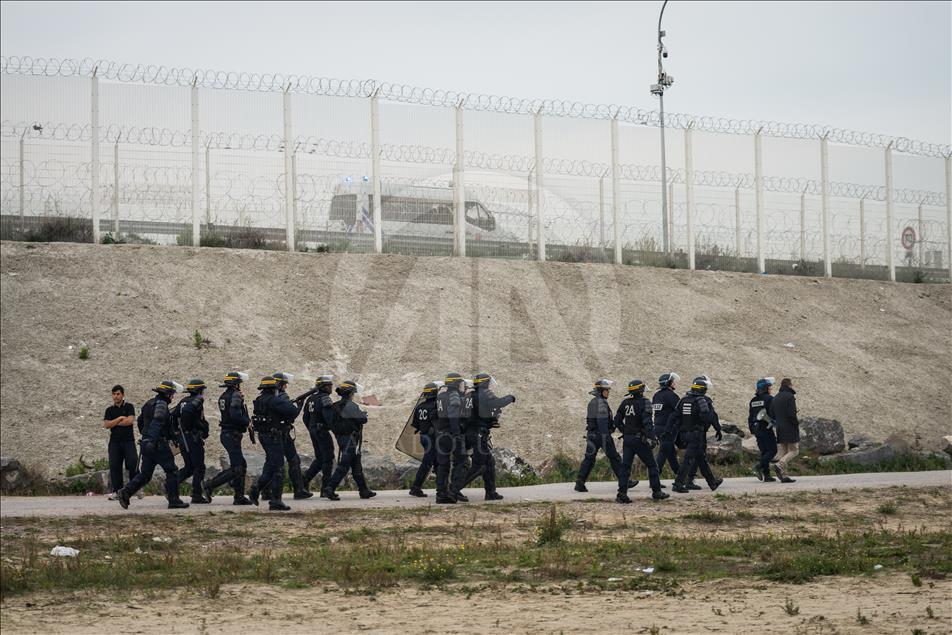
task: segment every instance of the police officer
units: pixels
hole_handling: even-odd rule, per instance
[[[170,418],[169,404],[175,393],[182,390],[181,385],[169,380],[163,380],[153,391],[158,394],[144,404],[140,413],[141,450],[142,462],[141,471],[117,492],[117,500],[124,509],[128,509],[130,497],[151,480],[157,465],[161,466],[165,473],[165,488],[169,509],[186,508],[190,506],[179,498],[177,468],[168,442],[173,436]]]
[[[420,497],[427,497],[426,493],[422,491],[422,486],[429,475],[436,461],[435,430],[434,423],[437,417],[437,408],[436,403],[437,393],[444,382],[428,382],[424,387],[412,414],[411,426],[420,437],[420,441],[424,451],[423,459],[415,475],[413,483],[409,491],[409,496]]]
[[[358,488],[360,499],[368,499],[377,495],[367,485],[362,468],[361,456],[362,430],[368,419],[366,414],[352,399],[358,391],[358,384],[354,381],[346,380],[335,389],[340,398],[333,406],[332,430],[335,434],[340,454],[337,465],[327,485],[323,488],[322,496],[334,501],[341,500],[335,491],[349,472]]]
[[[659,377],[659,388],[652,397],[652,405],[654,412],[654,425],[659,443],[659,448],[656,458],[659,474],[663,471],[666,461],[671,468],[672,473],[676,476],[680,468],[677,455],[677,434],[669,434],[669,421],[681,398],[675,392],[676,382],[680,381],[680,376],[673,372],[667,372]],[[686,487],[691,490],[698,490],[702,488],[694,483],[694,477],[692,473]],[[667,486],[662,485],[662,490]]]
[[[594,466],[598,451],[603,450],[608,458],[613,472],[617,478],[622,478],[621,461],[611,435],[613,427],[612,411],[607,401],[613,381],[606,379],[600,379],[595,380],[593,388],[589,393],[593,396],[587,406],[586,427],[586,451],[580,466],[574,490],[578,492],[587,492],[586,481]],[[629,481],[629,488],[636,486],[638,481]]]
[[[301,405],[296,405],[291,400],[286,391],[289,382],[293,380],[293,374],[281,372],[272,374],[277,383],[277,392],[271,406],[279,418],[279,426],[282,436],[282,445],[284,454],[288,467],[288,476],[294,490],[294,499],[298,500],[310,498],[314,495],[306,487],[301,468],[301,460],[295,446],[294,422],[301,410]]]
[[[185,466],[178,471],[179,484],[183,483],[188,477],[192,476],[192,487],[191,504],[207,504],[211,502],[210,497],[205,497],[202,486],[206,469],[205,462],[205,441],[209,433],[208,423],[203,414],[205,383],[201,378],[189,379],[185,387],[188,394],[176,405],[179,419],[179,432],[182,438],[181,448]]]
[[[478,477],[482,476],[485,493],[485,501],[502,500],[503,496],[496,491],[496,475],[495,462],[492,452],[491,429],[499,427],[499,417],[503,408],[516,401],[513,395],[498,397],[493,390],[495,381],[489,373],[478,373],[473,377],[474,391],[472,395],[472,407],[466,429],[466,446],[472,449],[473,465],[463,479],[462,488],[466,486]]]
[[[652,420],[652,403],[644,397],[645,381],[638,379],[634,379],[628,383],[628,397],[621,402],[614,418],[614,427],[623,433],[623,446],[621,471],[616,502],[628,504],[633,501],[627,496],[628,484],[635,455],[646,465],[653,499],[662,501],[670,496],[661,490],[659,471],[652,450],[658,443]]]
[[[770,475],[770,464],[777,453],[778,449],[776,436],[771,426],[774,414],[772,405],[773,397],[771,392],[774,381],[773,377],[759,379],[756,383],[755,394],[749,403],[749,411],[748,422],[749,430],[755,435],[760,453],[760,460],[754,467],[754,473],[761,482],[773,482],[777,480]]]
[[[671,419],[673,430],[684,434],[686,445],[686,453],[672,489],[678,493],[687,493],[691,490],[684,486],[698,468],[712,491],[717,489],[724,480],[715,477],[706,458],[706,432],[709,427],[714,427],[718,442],[722,437],[721,427],[712,400],[706,394],[713,384],[706,375],[695,378],[687,394],[680,400],[676,410]]]
[[[269,509],[275,511],[287,511],[291,508],[282,502],[284,471],[284,461],[283,438],[280,425],[281,415],[272,408],[272,403],[277,399],[277,382],[273,376],[265,376],[258,385],[259,395],[253,401],[252,421],[265,454],[265,462],[261,474],[249,491],[250,499],[255,505],[259,505],[259,495],[263,494],[269,501]],[[296,410],[291,403],[291,407],[296,415]]]
[[[320,472],[321,476],[320,490],[322,497],[324,488],[329,482],[334,468],[334,446],[329,427],[333,418],[333,403],[330,395],[333,388],[333,377],[329,375],[322,375],[315,380],[315,387],[317,392],[309,397],[303,408],[303,421],[309,433],[314,452],[314,458],[303,476],[303,488],[307,490],[312,479]]]
[[[233,505],[249,505],[253,503],[244,495],[247,463],[243,455],[241,444],[243,435],[249,430],[250,419],[244,399],[240,384],[248,378],[247,374],[237,371],[231,371],[225,375],[224,382],[219,386],[227,389],[218,397],[218,405],[221,416],[221,424],[220,441],[229,458],[229,467],[221,472],[212,479],[203,484],[205,497],[212,500],[214,489],[227,483],[231,485],[234,495]]]
[[[453,504],[457,502],[468,502],[467,498],[462,494],[460,486],[465,475],[466,464],[465,441],[462,435],[463,428],[465,380],[459,373],[451,372],[446,375],[443,387],[439,389],[437,397],[436,442],[436,483],[437,489],[436,504]]]

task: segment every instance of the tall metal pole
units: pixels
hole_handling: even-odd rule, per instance
[[[30,128],[25,127],[19,141],[19,208],[20,232],[25,231],[25,175],[24,171],[25,165],[25,143],[24,139]]]
[[[114,237],[118,239],[119,235],[119,191],[120,185],[119,152],[119,140],[118,137],[114,145],[114,177],[113,208],[114,230],[113,228]]]
[[[206,226],[211,225],[211,192],[210,147],[210,143],[206,145],[205,152],[205,208]]]
[[[604,175],[599,177],[598,186],[598,200],[599,232],[599,247],[604,250],[605,243],[604,190]]]
[[[668,184],[667,193],[667,203],[668,215],[667,222],[669,246],[673,251],[675,239],[674,224],[673,218],[676,207],[675,201],[674,182]]]
[[[886,257],[888,270],[889,280],[895,282],[896,278],[894,257],[893,232],[893,188],[892,165],[892,142],[885,148],[885,186],[886,220]]]
[[[659,95],[660,109],[660,128],[661,150],[661,175],[662,187],[661,191],[662,195],[662,248],[665,253],[670,253],[669,220],[669,213],[667,193],[666,155],[665,140],[663,94],[663,92]]]
[[[741,257],[742,253],[741,214],[740,191],[740,186],[736,186],[734,194],[735,222],[735,247],[737,254],[737,258]]]
[[[917,209],[917,248],[918,268],[924,268],[923,247],[924,242],[923,225],[923,204],[920,202]]]
[[[461,100],[457,105],[455,113],[456,153],[453,184],[454,188],[454,201],[456,212],[456,255],[460,257],[466,257],[466,229],[465,206],[464,165],[465,160],[464,139],[464,113]]]
[[[191,148],[192,152],[191,195],[192,229],[192,244],[196,247],[200,246],[200,237],[199,186],[198,182],[200,159],[200,145],[199,108],[197,82],[197,76],[193,81],[191,89]]]
[[[292,147],[292,113],[290,87],[290,83],[283,93],[284,170],[285,182],[285,201],[286,247],[288,251],[295,251],[295,231],[293,213],[293,173],[294,167],[292,159],[294,151]]]
[[[866,260],[865,239],[865,196],[860,199],[859,205],[860,215],[860,251],[861,269],[865,269]]]
[[[99,85],[97,73],[98,68],[93,71],[91,83],[91,212],[93,227],[93,244],[100,244],[100,191],[99,176],[100,167],[99,144]]]
[[[758,273],[762,273],[766,271],[763,238],[764,194],[762,166],[762,129],[759,129],[755,135],[755,193],[756,215],[756,241]]]
[[[611,177],[612,199],[613,240],[614,252],[614,262],[619,265],[623,263],[623,257],[621,239],[620,207],[621,203],[620,182],[619,147],[619,126],[616,114],[611,121]]]
[[[805,237],[806,215],[806,190],[805,188],[800,197],[799,235],[799,245],[800,261],[806,261],[805,252]]]
[[[378,87],[371,96],[371,160],[373,196],[372,216],[374,235],[374,253],[382,253],[383,246],[382,241],[382,216],[380,164],[379,118]]]
[[[945,160],[946,203],[946,208],[947,216],[946,220],[947,238],[947,267],[949,271],[949,282],[952,283],[952,156],[947,156]]]
[[[544,227],[544,195],[543,190],[544,186],[542,166],[543,155],[542,136],[542,125],[541,106],[534,116],[534,133],[536,178],[535,182],[536,188],[536,203],[538,224],[536,228],[537,232],[537,245],[538,261],[546,261],[546,249]]]
[[[695,249],[694,220],[693,208],[694,204],[693,191],[693,147],[692,143],[693,133],[693,128],[689,125],[684,132],[685,152],[685,177],[686,211],[687,236],[688,258],[689,269],[695,270]]]
[[[820,140],[821,160],[821,209],[822,219],[821,219],[824,266],[825,277],[832,278],[832,266],[830,248],[829,180],[828,159],[828,138],[825,134]]]

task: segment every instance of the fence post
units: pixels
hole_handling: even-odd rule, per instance
[[[91,212],[93,227],[93,244],[100,244],[100,208],[99,173],[100,167],[99,144],[99,85],[97,73],[98,67],[94,69],[91,81]]]
[[[290,82],[283,93],[283,123],[284,141],[283,148],[284,152],[285,202],[286,242],[288,251],[294,252],[295,248],[295,232],[293,212],[293,156],[294,148],[292,148],[292,116],[290,86]]]
[[[620,214],[621,195],[620,190],[619,138],[618,112],[610,121],[611,143],[611,173],[612,207],[614,260],[615,264],[623,264],[621,237]]]
[[[694,202],[693,193],[693,124],[689,124],[684,132],[685,152],[685,180],[686,202],[686,212],[688,259],[689,269],[693,270],[696,268],[695,257],[695,242],[693,212],[693,206]]]
[[[544,196],[543,191],[544,185],[542,159],[543,159],[542,140],[542,120],[541,112],[542,108],[541,105],[534,115],[534,134],[536,179],[537,239],[538,261],[546,261],[546,249],[544,229]]]
[[[860,249],[861,269],[865,269],[865,262],[866,258],[865,251],[865,196],[860,199],[859,205],[860,211]]]
[[[19,144],[19,208],[20,232],[25,231],[25,175],[24,171],[25,165],[25,143],[24,138],[30,128],[26,127],[20,137]]]
[[[372,218],[374,234],[374,253],[382,253],[382,211],[381,196],[380,163],[379,118],[379,111],[378,96],[379,88],[375,88],[371,96],[371,175],[373,191],[373,201]]]
[[[456,255],[460,257],[466,257],[466,222],[465,215],[464,164],[465,159],[464,146],[464,112],[462,107],[463,101],[462,98],[456,107],[455,118],[456,146],[456,157],[454,169],[454,200],[456,211]]]
[[[952,155],[945,157],[946,206],[947,218],[946,229],[947,227],[947,267],[949,271],[949,282],[952,283]]]
[[[822,227],[823,237],[824,267],[825,277],[829,278],[832,277],[832,267],[829,236],[830,232],[829,225],[829,199],[828,140],[828,135],[824,134],[820,141],[821,157],[821,189]]]
[[[210,146],[211,142],[209,141],[205,148],[205,208],[206,226],[211,225],[211,194],[210,189],[211,185],[210,168]]]
[[[755,134],[755,195],[756,217],[756,241],[758,274],[766,271],[763,243],[764,190],[763,185],[762,162],[762,127]]]
[[[800,201],[799,228],[799,246],[800,260],[805,262],[805,235],[806,213],[806,187],[801,194]]]
[[[119,157],[119,139],[117,135],[117,139],[114,145],[114,187],[112,207],[114,223],[114,237],[118,239],[119,233],[119,194],[120,180]]]
[[[742,254],[741,216],[740,189],[739,185],[735,188],[734,197],[735,219],[735,248],[739,259]]]
[[[192,153],[191,196],[192,226],[192,244],[196,247],[200,246],[200,234],[201,230],[199,208],[199,186],[198,182],[200,159],[200,151],[199,104],[198,99],[197,76],[192,81],[191,94],[191,147]]]
[[[292,225],[295,229],[295,233],[299,225],[298,221],[297,206],[298,190],[297,167],[296,153],[297,149],[297,144],[291,154],[291,183],[292,181],[291,194]]]
[[[598,187],[599,227],[599,247],[604,250],[605,244],[605,230],[604,207],[604,174],[599,178]]]
[[[917,236],[918,268],[924,268],[923,249],[924,238],[923,229],[923,204],[920,202],[917,209]]]
[[[888,270],[889,280],[895,283],[896,279],[894,256],[893,233],[893,189],[892,166],[892,142],[886,147],[884,160],[885,164],[885,185],[886,219],[886,257]]]
[[[668,245],[667,253],[670,254],[674,251],[673,242],[674,244],[674,222],[673,218],[675,210],[675,192],[673,178],[669,182],[668,186],[667,209],[667,226],[668,234],[667,247]]]

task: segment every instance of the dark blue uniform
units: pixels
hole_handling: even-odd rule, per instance
[[[165,473],[165,489],[168,502],[180,501],[177,468],[169,443],[173,435],[170,424],[169,397],[160,394],[144,404],[140,416],[143,433],[140,443],[142,458],[141,472],[131,479],[124,489],[130,496],[148,483],[152,478],[156,467],[161,466]]]
[[[177,405],[181,435],[185,441],[180,443],[185,466],[178,471],[178,478],[180,483],[184,482],[188,477],[192,476],[192,502],[204,502],[202,486],[206,469],[204,441],[208,436],[208,424],[204,417],[203,411],[204,397],[200,394],[193,394],[185,397]]]
[[[311,396],[305,404],[303,411],[303,421],[309,433],[314,452],[314,459],[303,476],[304,488],[307,488],[313,478],[320,472],[322,476],[321,481],[321,491],[329,483],[334,468],[334,445],[329,427],[333,417],[332,399],[328,393],[321,391]]]
[[[234,492],[234,498],[237,503],[244,499],[247,464],[242,451],[242,438],[247,431],[250,420],[244,400],[236,387],[228,387],[218,399],[218,406],[221,414],[220,433],[220,441],[228,455],[229,467],[221,472],[205,485],[210,496],[214,489],[229,482]]]
[[[344,393],[339,401],[333,404],[334,414],[334,431],[340,453],[337,466],[331,476],[329,484],[325,489],[331,492],[337,488],[349,472],[358,488],[361,498],[368,498],[373,494],[367,485],[362,468],[361,455],[362,431],[368,420],[366,413],[362,411],[352,399],[352,395]]]
[[[651,489],[656,494],[662,492],[658,468],[651,450],[657,441],[652,418],[652,403],[643,396],[631,396],[622,401],[615,415],[614,427],[623,434],[623,448],[618,490],[619,495],[626,496],[634,457],[636,456],[646,465]]]
[[[417,489],[421,488],[433,467],[436,461],[435,430],[435,420],[437,416],[436,393],[427,394],[425,399],[416,406],[412,415],[411,425],[420,436],[421,444],[424,450],[424,455],[413,482],[412,488]]]
[[[600,396],[598,390],[589,391],[593,396],[587,407],[586,428],[586,449],[577,477],[576,486],[584,486],[594,466],[599,449],[604,451],[617,478],[621,478],[621,460],[614,443],[611,433],[613,427],[612,412],[606,399]]]
[[[654,413],[654,428],[659,441],[659,449],[655,460],[660,474],[666,463],[671,467],[672,472],[676,475],[680,468],[677,456],[676,435],[669,435],[669,419],[676,409],[680,399],[676,392],[669,386],[664,386],[655,392],[652,398],[652,406]]]
[[[683,489],[698,468],[712,490],[718,487],[720,481],[714,476],[706,457],[706,430],[712,426],[719,434],[721,430],[718,416],[714,408],[712,400],[706,396],[690,390],[680,401],[677,408],[670,421],[672,433],[683,433],[686,445],[686,451],[684,460],[680,467],[674,486]]]
[[[277,389],[270,388],[261,391],[253,403],[253,423],[258,434],[258,438],[266,456],[262,472],[253,488],[252,497],[255,500],[259,491],[266,499],[280,503],[283,489],[284,465],[284,454],[279,415],[272,408],[272,403],[276,398]]]
[[[762,454],[756,468],[768,478],[770,474],[770,462],[776,456],[778,449],[776,436],[773,430],[766,421],[758,421],[757,416],[761,411],[766,410],[768,416],[773,420],[773,396],[765,391],[757,394],[749,401],[749,408],[748,425],[751,432],[755,435],[760,453]]]
[[[472,400],[466,428],[466,446],[472,450],[473,465],[465,476],[461,487],[464,487],[478,477],[482,475],[485,493],[490,494],[496,492],[496,477],[495,462],[492,452],[491,429],[497,427],[502,408],[514,402],[515,398],[510,395],[498,397],[487,383],[477,383],[474,392],[466,396]]]
[[[276,415],[282,437],[282,448],[288,468],[288,475],[296,496],[306,495],[310,496],[305,486],[301,468],[301,460],[295,446],[294,422],[300,412],[300,408],[294,404],[284,390],[279,389],[271,405]]]
[[[455,498],[460,491],[466,468],[465,440],[463,436],[464,414],[464,396],[455,385],[441,387],[437,397],[436,444],[436,482],[438,499]]]

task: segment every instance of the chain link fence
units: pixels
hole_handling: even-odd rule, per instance
[[[418,88],[372,81],[229,73],[95,61],[5,57],[0,60],[0,167],[0,230],[4,239],[126,242],[423,255],[459,255],[919,281],[950,280],[950,146],[822,126],[665,114],[668,131],[668,210],[662,210],[657,113],[629,107],[512,98]]]

